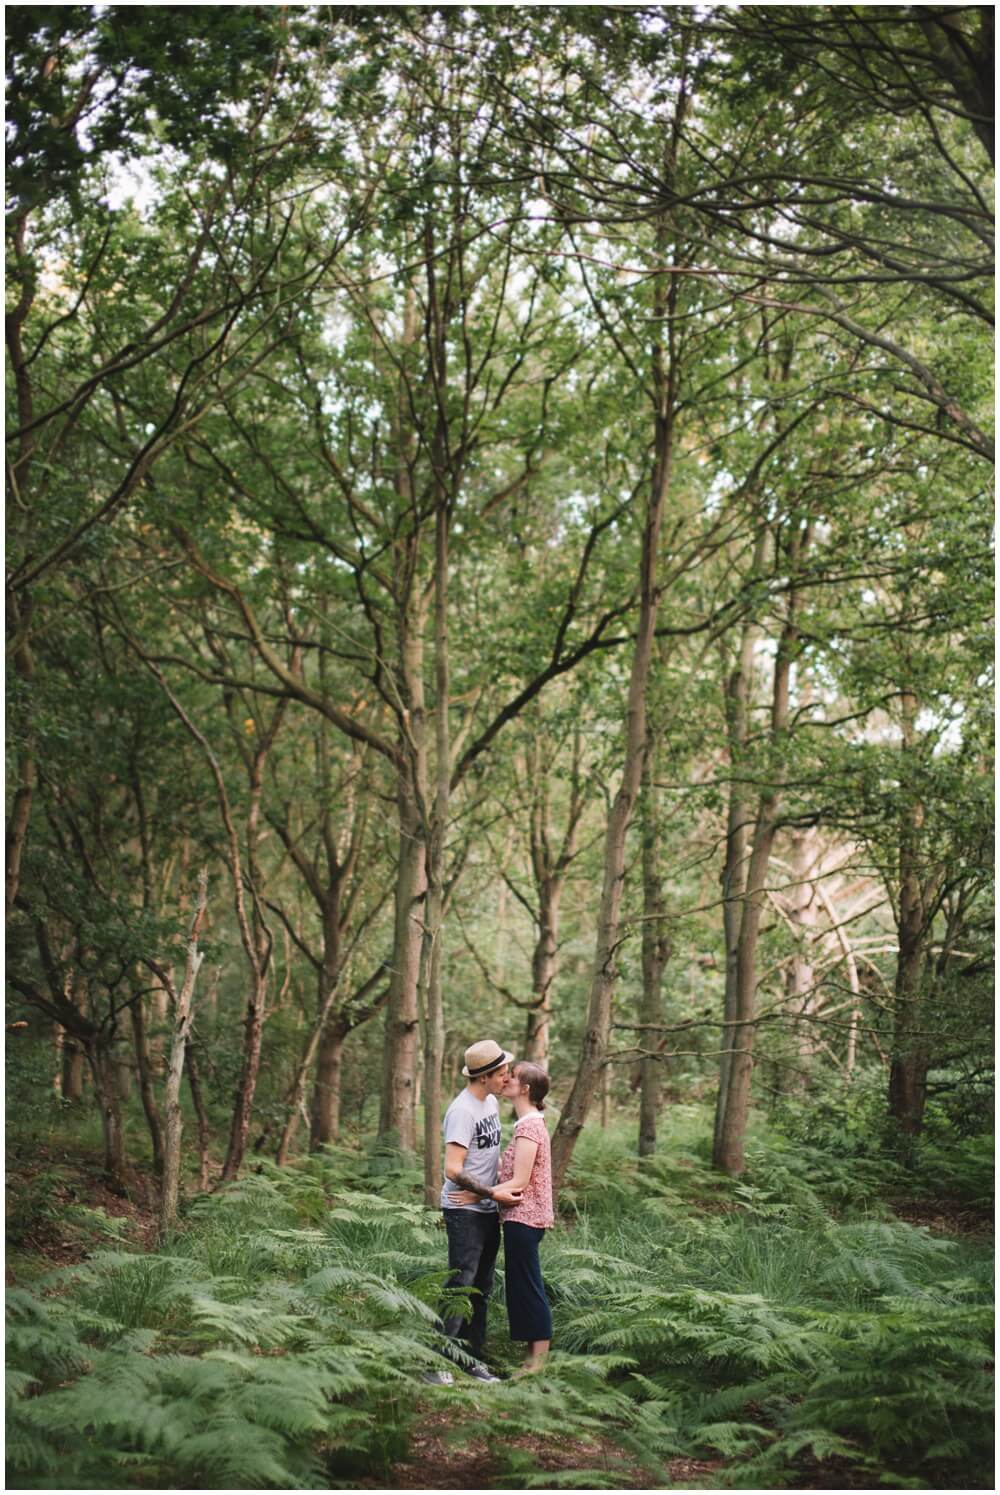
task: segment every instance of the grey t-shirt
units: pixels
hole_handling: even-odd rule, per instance
[[[481,1185],[491,1187],[496,1185],[500,1152],[501,1129],[497,1099],[491,1094],[481,1101],[465,1088],[447,1109],[443,1125],[444,1143],[454,1142],[467,1148],[463,1169]],[[446,1178],[441,1193],[441,1208],[460,1208],[491,1212],[498,1208],[491,1199],[480,1199],[474,1204],[461,1205],[451,1203],[449,1196],[462,1188]]]

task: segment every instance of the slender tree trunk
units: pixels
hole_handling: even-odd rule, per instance
[[[548,1060],[552,989],[557,969],[558,942],[560,907],[563,879],[547,875],[537,886],[538,906],[537,936],[532,959],[532,982],[533,1004],[528,1010],[523,1050],[523,1058],[546,1067]]]
[[[756,956],[770,858],[777,826],[780,793],[778,781],[784,770],[786,733],[788,729],[791,668],[797,648],[797,592],[794,579],[811,541],[811,528],[808,524],[794,534],[789,553],[789,570],[793,580],[788,595],[788,611],[775,658],[770,732],[769,781],[759,798],[742,911],[736,961],[734,1026],[726,1031],[723,1047],[732,1049],[725,1108],[713,1153],[713,1164],[734,1177],[743,1171],[745,1138],[749,1115],[755,1032],[756,984]]]
[[[442,961],[444,928],[442,890],[432,882],[427,902],[428,939],[423,1062],[424,1180],[425,1203],[434,1208],[439,1201],[442,1182],[441,1142],[442,1072],[445,1036],[442,983]]]
[[[620,913],[625,873],[625,841],[640,785],[646,742],[646,691],[657,617],[656,563],[663,512],[670,483],[673,449],[674,367],[672,358],[664,379],[661,349],[654,352],[654,370],[661,393],[656,422],[656,458],[642,540],[640,613],[631,668],[625,724],[625,758],[622,780],[608,819],[605,844],[603,881],[594,964],[582,1048],[574,1083],[552,1140],[553,1190],[558,1193],[605,1066],[617,973],[616,961],[620,935]]]
[[[199,1192],[204,1193],[208,1191],[210,1182],[210,1127],[201,1083],[198,1047],[193,1038],[189,1036],[186,1068],[191,1096],[197,1122],[199,1159]]]
[[[321,1016],[322,1028],[317,1048],[311,1039],[308,1050],[316,1055],[316,1068],[310,1108],[310,1151],[318,1151],[322,1146],[337,1140],[339,1133],[340,1089],[340,1071],[346,1031],[334,1009],[341,975],[339,869],[334,865],[329,868],[330,876],[321,910],[323,925],[323,955],[318,977],[318,1011]],[[304,1095],[305,1076],[304,1072],[294,1086],[296,1097],[294,1110],[296,1118]]]
[[[745,769],[745,753],[748,739],[753,680],[754,647],[757,629],[749,622],[743,626],[736,663],[726,682],[725,703],[729,759],[732,776],[729,793],[725,858],[722,876],[723,921],[726,958],[722,1039],[713,1138],[713,1153],[720,1150],[732,1065],[732,1037],[737,1009],[737,967],[742,906],[746,886],[749,834],[753,813],[746,786],[741,780]],[[763,567],[768,541],[768,530],[763,526],[757,531],[752,574],[757,575]]]
[[[449,516],[446,495],[439,485],[435,530],[435,786],[434,805],[427,828],[428,874],[424,944],[426,979],[426,1013],[423,1060],[424,1172],[425,1202],[432,1208],[438,1203],[442,1184],[442,1168],[440,1139],[443,1061],[445,1037],[443,990],[443,961],[446,839],[450,802],[451,751],[449,722],[450,676],[448,625],[449,587]],[[443,459],[443,425],[438,421],[435,467],[439,473]],[[444,354],[439,354],[437,373],[439,384],[444,385]]]
[[[379,1124],[379,1139],[408,1153],[416,1153],[416,1079],[420,1041],[419,986],[427,885],[426,805],[422,814],[418,798],[426,793],[426,721],[424,675],[424,634],[427,608],[420,581],[421,538],[418,520],[410,533],[396,544],[393,572],[398,589],[397,619],[399,658],[397,687],[401,706],[401,756],[397,789],[399,842],[395,895],[393,966],[386,1012]],[[413,509],[414,431],[409,418],[396,422],[397,465],[395,487],[402,509]],[[418,331],[416,294],[410,285],[405,300],[402,337],[404,350],[413,347]],[[408,394],[401,381],[399,411],[407,407]]]
[[[109,1188],[116,1194],[123,1195],[127,1192],[127,1164],[120,1099],[118,1094],[113,1061],[106,1045],[95,1039],[86,1044],[86,1054],[93,1078],[96,1096],[101,1117],[104,1149],[104,1174]]]
[[[854,1004],[852,1008],[846,1046],[845,1074],[849,1083],[856,1064],[858,1029],[860,1021],[860,983],[857,959],[842,919],[838,914],[821,877],[815,883],[816,894],[828,917],[837,943],[843,955]]]
[[[8,923],[20,888],[21,865],[37,780],[37,769],[33,750],[28,745],[17,756],[18,786],[14,795],[6,836],[5,912]]]
[[[399,794],[400,841],[395,896],[394,954],[386,1016],[379,1135],[407,1152],[416,1152],[415,1101],[414,1088],[419,1037],[418,988],[426,881],[426,850],[411,783],[405,773],[400,777]]]
[[[250,972],[251,988],[247,1002],[243,1026],[242,1063],[234,1100],[226,1157],[221,1174],[221,1183],[237,1177],[246,1149],[260,1064],[267,981],[266,973],[255,970]]]
[[[761,800],[756,823],[737,951],[734,1025],[723,1041],[732,1050],[727,1096],[718,1145],[712,1158],[716,1166],[734,1176],[743,1171],[745,1137],[749,1114],[755,1030],[756,954],[760,923],[765,900],[764,889],[776,825],[777,795],[765,795]]]
[[[659,857],[660,821],[659,792],[656,782],[656,740],[652,736],[648,741],[641,796],[643,900],[642,966],[643,983],[639,1022],[649,1025],[647,1044],[653,1042],[656,1026],[663,1023],[662,983],[664,971],[671,952],[665,922],[666,911]],[[640,1156],[651,1156],[656,1152],[657,1126],[661,1092],[661,1061],[652,1055],[645,1055],[640,1064],[640,1104],[638,1150]]]
[[[341,1076],[345,1033],[334,1019],[326,1024],[318,1047],[316,1069],[310,1112],[310,1151],[319,1151],[324,1145],[339,1141],[340,1126]]]
[[[340,1137],[344,1047],[346,1042],[347,1033],[342,1027],[332,1033],[322,1046],[317,1078],[317,1084],[321,1075],[325,1093],[325,1123],[328,1133],[327,1141],[336,1143]]]
[[[327,994],[314,1028],[298,1066],[289,1094],[287,1115],[276,1155],[278,1166],[284,1166],[287,1162],[303,1108],[308,1072],[318,1051],[322,1054],[315,1086],[323,1086],[324,1120],[329,1133],[323,1143],[338,1141],[339,1131],[343,1050],[350,1028],[343,1014],[333,1010],[339,989],[335,986]]]
[[[26,722],[22,723],[17,754],[17,781],[5,834],[5,921],[9,923],[20,888],[21,866],[38,776],[31,703],[35,670],[30,644],[33,606],[31,594],[7,589],[8,650],[13,671],[20,680],[28,698]],[[18,300],[5,314],[5,334],[16,402],[19,435],[16,450],[10,449],[8,476],[15,495],[20,493],[22,510],[31,511],[24,501],[29,493],[37,437],[34,431],[34,385],[30,369],[31,359],[24,346],[23,329],[34,304],[36,291],[35,277],[25,277]],[[9,221],[8,231],[14,254],[19,258],[25,255],[28,213],[24,208]],[[8,511],[11,530],[15,523],[13,506]]]
[[[5,840],[5,920],[9,923],[20,888],[21,865],[37,783],[38,771],[35,755],[34,734],[29,722],[28,729],[23,732],[17,754],[17,787],[14,792]],[[33,658],[28,642],[31,610],[30,604],[19,606],[13,597],[10,602],[12,615],[10,622],[19,640],[11,655],[13,670],[29,694],[28,712],[31,713],[30,698],[35,673]]]
[[[793,1013],[798,1020],[797,1044],[806,1078],[802,1083],[808,1083],[808,1067],[817,1052],[818,1038],[815,1025],[808,1020],[816,1012],[815,973],[813,958],[813,942],[818,916],[818,903],[814,878],[816,862],[816,835],[813,829],[793,831],[789,858],[792,886],[789,892],[789,919],[798,940],[787,970],[786,994]]]
[[[923,1125],[929,1057],[925,1042],[920,1035],[926,962],[927,923],[920,859],[924,814],[923,805],[917,800],[903,808],[900,829],[899,860],[898,956],[896,969],[893,1038],[888,1090],[889,1112],[904,1139],[919,1135]],[[912,755],[915,747],[917,706],[916,697],[907,690],[902,699],[903,737],[902,754]]]
[[[164,1144],[163,1127],[155,1095],[148,1041],[146,1036],[144,998],[138,994],[130,1005],[131,1023],[140,1094],[151,1138],[153,1171],[159,1176],[163,1174]]]
[[[62,1069],[63,1061],[64,1030],[59,1022],[52,1022],[51,1037],[53,1056],[52,1090],[56,1097],[61,1097],[63,1077]]]
[[[183,1117],[180,1098],[186,1051],[191,1024],[194,986],[203,958],[197,946],[207,901],[208,868],[200,874],[195,909],[188,935],[184,976],[181,988],[174,998],[174,1026],[164,1091],[164,1109],[165,1117],[162,1182],[158,1226],[158,1233],[161,1240],[176,1226],[180,1177]]]
[[[506,963],[506,949],[508,933],[507,920],[507,913],[510,901],[510,894],[506,881],[500,880],[498,885],[495,924],[494,947],[494,980],[497,986],[505,985]],[[508,825],[500,865],[500,871],[505,871],[509,864],[514,844],[514,824],[512,820]]]
[[[61,1092],[63,1100],[74,1104],[82,1100],[83,1096],[86,1064],[86,1055],[84,1047],[69,1030],[61,1029],[63,1036],[61,1048]],[[74,979],[72,971],[67,971],[63,984],[63,993],[67,1001],[80,1008],[81,1004],[74,991]]]
[[[65,1034],[62,1057],[62,1096],[65,1101],[76,1104],[83,1099],[86,1058],[85,1052],[71,1035]]]
[[[113,1050],[113,1059],[116,1083],[119,1095],[123,1102],[128,1102],[131,1096],[133,1075],[132,1064],[132,1057],[124,1040],[119,1040]]]

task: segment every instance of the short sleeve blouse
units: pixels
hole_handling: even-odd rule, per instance
[[[542,1116],[538,1112],[522,1117],[516,1124],[513,1137],[501,1159],[498,1183],[510,1182],[514,1174],[515,1141],[521,1136],[538,1144],[529,1181],[518,1204],[510,1207],[501,1207],[501,1220],[522,1223],[540,1229],[550,1228],[555,1223],[553,1206],[550,1139]]]

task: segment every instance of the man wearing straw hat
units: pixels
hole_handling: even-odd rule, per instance
[[[523,1191],[497,1185],[501,1131],[497,1097],[504,1088],[513,1056],[492,1040],[483,1040],[467,1048],[462,1072],[468,1083],[447,1109],[443,1126],[445,1161],[441,1202],[448,1238],[449,1287],[474,1288],[471,1321],[458,1314],[443,1319],[443,1331],[454,1340],[461,1340],[474,1362],[459,1367],[480,1381],[498,1381],[480,1361],[484,1349],[488,1299],[492,1286],[500,1236],[498,1205],[516,1204]],[[445,1385],[453,1380],[450,1371],[435,1372],[428,1378]]]

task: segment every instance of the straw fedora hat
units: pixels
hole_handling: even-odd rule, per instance
[[[473,1079],[481,1078],[503,1065],[513,1061],[514,1056],[504,1050],[493,1040],[483,1040],[467,1048],[464,1055],[465,1064],[461,1072],[466,1078]]]

